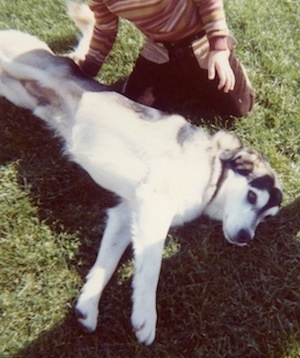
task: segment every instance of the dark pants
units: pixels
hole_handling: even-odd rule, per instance
[[[202,118],[211,120],[216,116],[226,119],[236,117],[247,116],[253,108],[254,100],[254,93],[249,83],[241,65],[232,52],[229,60],[235,76],[236,82],[234,90],[227,93],[217,89],[219,79],[212,80],[208,80],[208,70],[201,69],[191,49],[187,48],[183,56],[174,56],[170,54],[170,61],[164,64],[156,64],[140,56],[137,60],[135,67],[128,79],[124,94],[136,101],[143,103],[170,113],[179,113],[191,118]]]

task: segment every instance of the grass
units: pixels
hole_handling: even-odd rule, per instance
[[[228,23],[240,42],[236,52],[247,69],[257,93],[257,102],[254,113],[248,118],[237,121],[233,129],[246,143],[262,151],[278,172],[284,188],[284,203],[280,214],[259,227],[255,242],[247,248],[237,248],[227,244],[222,236],[220,224],[204,219],[183,228],[171,231],[165,252],[157,298],[158,316],[157,339],[151,347],[143,347],[136,342],[130,326],[131,286],[131,251],[126,253],[116,274],[104,293],[97,332],[88,336],[78,328],[73,315],[73,306],[84,278],[95,257],[104,224],[104,209],[115,202],[111,195],[95,185],[79,167],[67,161],[61,154],[62,143],[56,138],[32,115],[0,98],[0,353],[1,357],[210,357],[296,358],[300,356],[300,117],[299,93],[300,77],[299,29],[300,3],[296,0],[225,0]],[[62,0],[43,2],[36,0],[16,1],[0,0],[0,29],[16,28],[32,33],[49,43],[54,50],[62,54],[76,44],[76,30],[67,18]],[[98,79],[106,83],[114,82],[130,72],[141,43],[141,36],[126,22],[122,22],[118,42]]]

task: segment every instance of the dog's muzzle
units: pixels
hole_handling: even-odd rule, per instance
[[[238,233],[237,237],[235,238],[235,242],[239,245],[243,246],[248,244],[252,241],[252,237],[251,233],[247,230],[243,229],[241,229]]]
[[[232,236],[228,235],[225,231],[224,234],[224,235],[227,241],[231,244],[238,246],[246,246],[252,242],[253,236],[250,231],[249,231],[245,229],[241,229],[237,234],[238,235]]]

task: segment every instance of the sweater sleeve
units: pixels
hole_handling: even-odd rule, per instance
[[[222,0],[194,0],[199,10],[199,13],[202,21],[203,27],[206,32],[209,42],[211,50],[224,50],[228,48],[227,43],[227,37],[229,33],[228,27],[226,21],[224,9],[223,2]]]
[[[89,0],[89,6],[93,12],[95,17],[95,22],[93,34],[90,44],[89,50],[87,54],[86,58],[82,66],[82,70],[92,75],[96,75],[99,70],[104,62],[114,43],[118,29],[118,17],[110,12],[102,0]]]

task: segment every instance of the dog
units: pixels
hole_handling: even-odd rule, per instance
[[[108,219],[96,260],[87,277],[76,304],[76,315],[79,322],[86,331],[96,330],[99,303],[103,290],[114,272],[125,249],[132,242],[135,261],[135,271],[133,279],[133,304],[131,320],[134,332],[139,342],[150,345],[155,338],[157,316],[156,307],[156,293],[165,239],[170,227],[181,225],[203,215],[222,222],[224,237],[229,243],[239,246],[246,246],[253,240],[257,226],[268,216],[273,216],[278,212],[282,199],[282,192],[277,175],[261,154],[252,148],[244,147],[239,138],[232,134],[221,131],[211,135],[178,115],[167,115],[155,109],[136,103],[113,91],[84,74],[70,58],[56,56],[46,44],[35,37],[15,30],[0,31],[0,95],[18,106],[31,110],[33,114],[46,122],[65,141],[65,151],[69,158],[85,169],[98,185],[116,194],[120,199],[119,203],[108,211]]]

